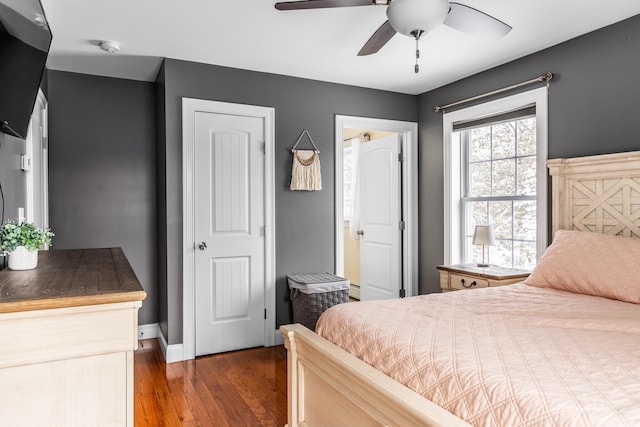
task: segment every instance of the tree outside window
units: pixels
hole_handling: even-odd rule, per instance
[[[463,145],[462,189],[463,247],[465,262],[472,262],[482,257],[482,248],[471,244],[475,225],[492,224],[497,245],[489,247],[489,262],[504,267],[531,269],[536,265],[536,116],[516,118],[512,120],[488,124],[460,131]]]

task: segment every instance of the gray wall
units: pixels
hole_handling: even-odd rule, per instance
[[[0,220],[12,219],[17,221],[18,213],[18,207],[25,207],[26,180],[25,173],[20,170],[20,155],[25,153],[26,148],[25,140],[12,137],[0,132],[0,184],[4,198],[4,211],[3,213],[2,201],[0,198]],[[0,269],[3,268],[5,259],[3,256],[0,260]]]
[[[181,259],[182,225],[182,155],[181,96],[229,102],[274,107],[276,125],[275,182],[276,228],[277,324],[289,323],[291,318],[287,287],[285,276],[290,273],[334,271],[334,170],[333,166],[334,122],[336,114],[413,121],[417,121],[417,97],[413,96],[277,75],[174,60],[166,58],[159,83],[164,86],[165,134],[159,140],[159,149],[164,151],[164,157],[158,156],[160,168],[166,162],[166,219],[167,249],[160,256],[160,266],[166,262],[167,288],[166,301],[160,301],[160,305],[168,305],[167,319],[161,318],[160,323],[168,325],[168,330],[163,330],[170,344],[182,343],[182,268]],[[323,190],[318,192],[289,192],[288,187],[291,164],[290,149],[301,132],[306,127],[321,151],[323,182]]]
[[[53,249],[104,247],[122,247],[147,295],[139,315],[140,324],[154,323],[158,321],[156,190],[156,161],[155,96],[154,83],[109,78],[55,71],[48,71],[49,126],[50,224],[55,234]]]
[[[548,71],[554,72],[549,95],[549,158],[570,157],[640,150],[638,123],[640,116],[640,15],[620,23],[580,37],[524,58],[473,76],[419,96],[420,178],[420,293],[438,292],[438,277],[435,266],[443,262],[443,146],[442,114],[434,113],[433,107],[462,99],[533,78]]]

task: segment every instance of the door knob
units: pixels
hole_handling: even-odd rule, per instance
[[[205,250],[207,247],[207,246],[206,242],[203,241],[198,244],[198,248],[201,250]]]
[[[358,230],[357,233],[357,235],[362,236],[364,235],[364,230]]]

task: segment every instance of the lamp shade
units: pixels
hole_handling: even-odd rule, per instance
[[[495,245],[495,241],[494,236],[493,229],[491,225],[476,225],[475,227],[472,244],[477,245],[490,246]]]

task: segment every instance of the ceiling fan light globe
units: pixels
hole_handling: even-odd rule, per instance
[[[394,0],[389,5],[386,12],[390,24],[397,32],[407,36],[413,37],[412,32],[419,31],[426,33],[443,23],[449,11],[449,0]]]

